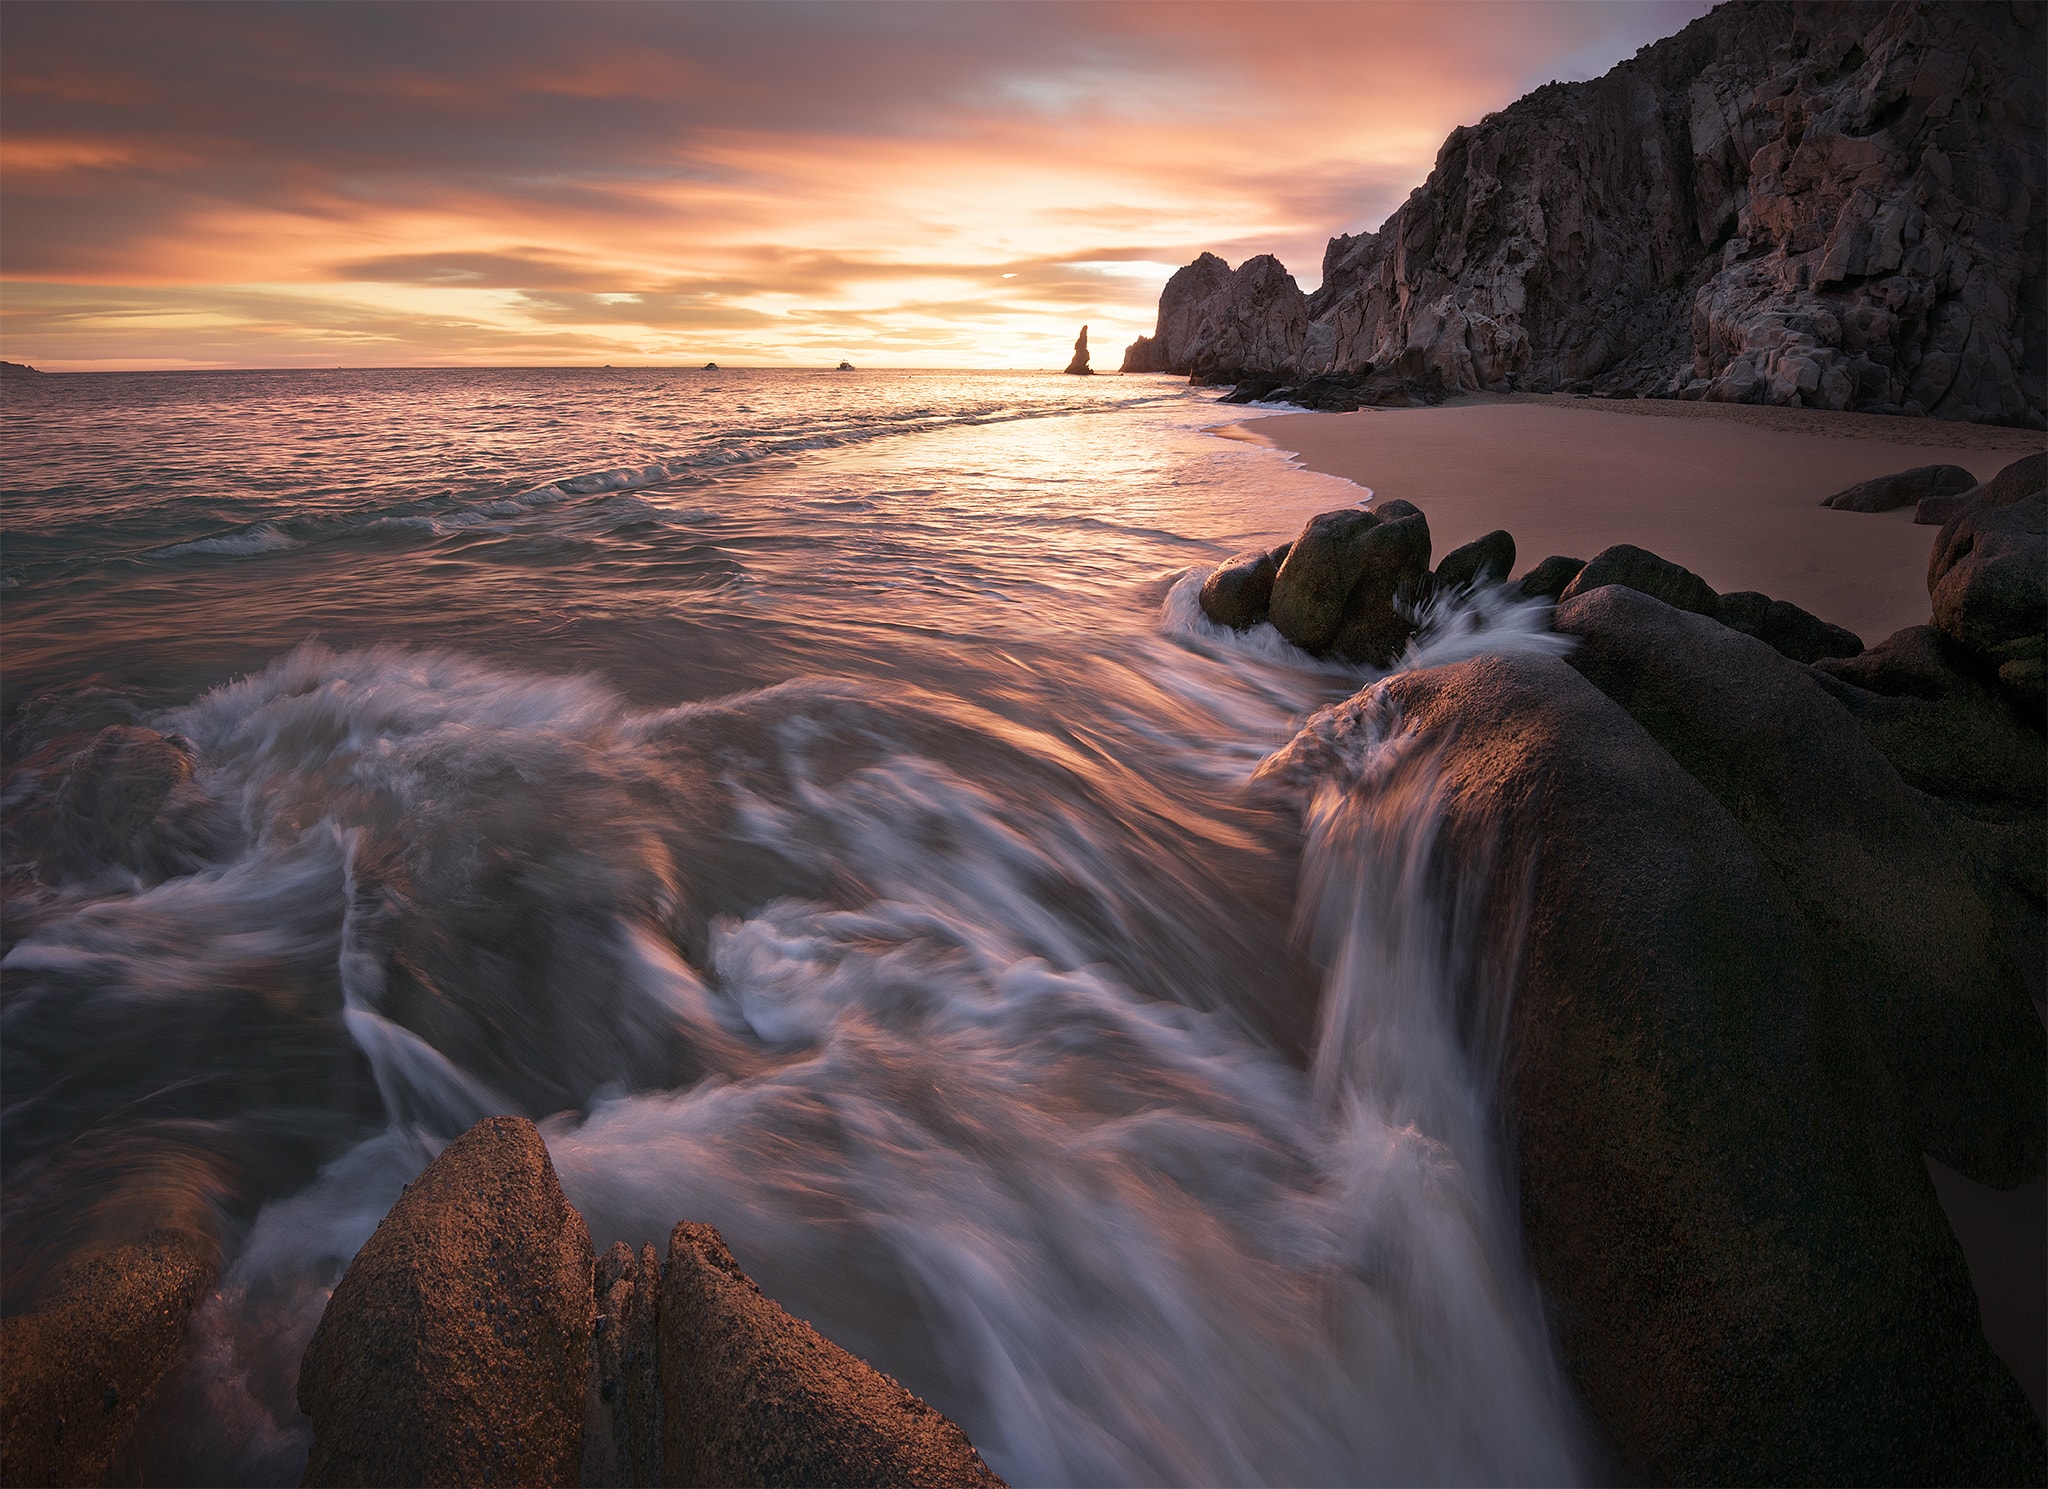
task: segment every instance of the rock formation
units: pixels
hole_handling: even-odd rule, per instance
[[[1074,345],[1073,358],[1064,370],[1068,375],[1089,375],[1093,372],[1089,364],[1089,352],[1087,342],[1088,328],[1084,323]]]
[[[449,1146],[399,1200],[340,1280],[301,1365],[298,1397],[315,1433],[304,1483],[454,1485],[838,1484],[1003,1489],[962,1433],[945,1417],[762,1296],[709,1225],[678,1224],[663,1268],[650,1245],[637,1254],[622,1244],[593,1259],[586,1223],[562,1194],[540,1133],[524,1118],[485,1119]]]
[[[218,1255],[212,1237],[168,1229],[76,1259],[53,1276],[32,1311],[0,1320],[0,1484],[31,1486],[99,1484],[179,1348],[192,1310],[215,1281]]]
[[[1154,334],[1131,345],[1124,368],[1196,374],[1249,370],[1293,377],[1389,366],[1461,389],[1591,391],[1907,413],[2043,427],[2048,401],[2048,293],[2039,270],[2048,241],[2048,145],[2044,145],[2043,12],[2039,5],[1752,3],[1729,3],[1592,82],[1548,85],[1445,140],[1430,177],[1378,231],[1330,240],[1320,288],[1307,297],[1268,255],[1231,269],[1209,253],[1168,280]]]

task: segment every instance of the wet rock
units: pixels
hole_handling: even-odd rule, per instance
[[[1998,663],[2040,655],[2039,640],[2048,629],[2048,492],[2039,492],[2008,505],[1971,510],[1946,523],[1935,541],[1928,576],[1934,624],[1959,644]]]
[[[108,725],[80,745],[64,740],[21,765],[23,773],[42,776],[39,787],[10,793],[18,820],[10,825],[10,833],[35,842],[34,858],[39,876],[52,883],[86,879],[116,868],[152,881],[198,869],[213,853],[219,829],[212,802],[195,780],[196,761],[189,741],[135,725]]]
[[[1943,525],[1969,511],[2011,505],[2048,487],[2048,453],[2038,453],[2023,457],[2005,467],[1986,483],[1956,495],[1926,498],[1916,509],[1915,524]]]
[[[595,1315],[592,1330],[592,1360],[585,1403],[582,1484],[590,1489],[600,1486],[644,1486],[664,1483],[657,1325],[660,1267],[653,1245],[645,1245],[637,1256],[625,1243],[615,1243],[595,1264],[593,1276]]]
[[[1238,630],[1247,630],[1266,619],[1275,576],[1291,545],[1271,551],[1252,551],[1236,555],[1217,568],[1204,582],[1198,599],[1203,612],[1212,622]]]
[[[1865,650],[1861,639],[1846,629],[1824,621],[1790,602],[1775,600],[1760,593],[1743,591],[1720,595],[1714,615],[1720,624],[1761,640],[1792,660],[1810,663],[1824,658],[1854,656]]]
[[[1516,553],[1514,538],[1504,530],[1496,530],[1450,551],[1438,564],[1435,575],[1437,589],[1461,588],[1465,589],[1504,581],[1514,568]]]
[[[1430,573],[1431,539],[1426,519],[1419,511],[1383,521],[1359,543],[1357,576],[1345,603],[1340,623],[1328,650],[1342,659],[1367,666],[1392,666],[1416,628],[1410,614],[1423,597]]]
[[[1371,510],[1384,522],[1389,522],[1412,516],[1420,515],[1420,509],[1404,499],[1394,499],[1380,504]]]
[[[1064,371],[1070,375],[1089,375],[1093,372],[1089,364],[1089,353],[1087,341],[1087,326],[1083,325],[1074,345],[1073,356]]]
[[[496,1117],[479,1123],[451,1144],[406,1191],[344,1273],[307,1348],[298,1383],[298,1403],[312,1420],[314,1441],[305,1484],[574,1485],[579,1479],[593,1312],[593,1259],[587,1226],[563,1196],[538,1130],[524,1118]]]
[[[1562,660],[1507,656],[1392,675],[1301,733],[1272,769],[1313,774],[1356,769],[1358,741],[1388,727],[1424,732],[1436,747],[1404,751],[1396,770],[1437,773],[1444,862],[1480,865],[1490,898],[1475,944],[1518,948],[1503,1089],[1526,1242],[1572,1382],[1626,1482],[2031,1482],[2047,1469],[2039,1419],[1984,1340],[1967,1271],[1862,1025],[1825,969],[1830,952],[1728,811],[1621,708]],[[1354,799],[1363,812],[1406,810],[1415,790],[1380,775]]]
[[[1718,597],[1707,583],[1689,570],[1633,545],[1617,544],[1602,551],[1579,572],[1560,594],[1563,600],[1612,584],[1620,584],[1664,601],[1669,606],[1712,617],[1718,608]]]
[[[1966,651],[1932,626],[1905,628],[1859,656],[1815,662],[1814,669],[1907,783],[1931,795],[1974,805],[2039,808],[2048,792],[2042,769],[2042,738],[1972,663]]]
[[[1519,582],[1520,592],[1524,598],[1548,598],[1557,599],[1585,567],[1586,561],[1566,556],[1554,555],[1545,559],[1525,574]]]
[[[681,1484],[960,1486],[1000,1486],[967,1439],[947,1418],[764,1297],[739,1266],[713,1226],[683,1222],[674,1229],[662,1282],[659,1324],[667,1481]]]
[[[1883,512],[1958,495],[1972,489],[1978,484],[1973,474],[1964,468],[1948,464],[1932,464],[1861,482],[1824,499],[1820,505],[1833,509],[1869,513]]]
[[[1366,536],[1381,523],[1379,515],[1355,508],[1323,513],[1311,518],[1290,546],[1286,559],[1278,566],[1270,595],[1269,619],[1289,642],[1306,650],[1321,652],[1334,637],[1344,617],[1345,604],[1364,562],[1363,546]]]
[[[2048,1135],[2048,1048],[2021,979],[1963,867],[1918,799],[1811,671],[1753,639],[1615,585],[1560,603],[1553,629],[1582,638],[1569,664],[1627,710],[1683,769],[1719,801],[1789,892],[1827,952],[1822,968],[1865,1027],[1896,1085],[1920,1148],[1981,1183],[2008,1188],[2040,1171]]]
[[[215,1281],[219,1256],[210,1236],[161,1229],[133,1242],[80,1258],[54,1275],[32,1311],[0,1320],[0,1485],[98,1485],[183,1341],[189,1315]]]

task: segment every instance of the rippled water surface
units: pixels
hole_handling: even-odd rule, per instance
[[[10,381],[4,402],[5,628],[4,1284],[14,1305],[69,1250],[168,1221],[212,1229],[231,1261],[124,1471],[153,1482],[296,1482],[307,1444],[292,1377],[328,1289],[399,1191],[449,1138],[489,1112],[532,1115],[597,1242],[659,1240],[680,1217],[713,1221],[767,1292],[953,1415],[1014,1483],[1553,1482],[1579,1473],[1579,1446],[1521,1259],[1492,1136],[1489,1066],[1451,1011],[1484,995],[1430,857],[1428,772],[1404,769],[1403,834],[1365,835],[1345,806],[1378,767],[1285,797],[1251,784],[1260,762],[1363,675],[1203,621],[1193,592],[1220,557],[1362,493],[1201,431],[1225,412],[1173,381],[1031,374],[588,371],[98,375]],[[1553,642],[1530,617],[1484,595],[1424,636],[1432,656]],[[105,761],[154,761],[156,792],[122,796]]]

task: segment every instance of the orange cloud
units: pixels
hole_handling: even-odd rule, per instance
[[[1694,0],[1649,4],[1102,5],[384,6],[53,5],[16,0],[0,65],[7,124],[0,198],[1,334],[9,359],[56,367],[188,360],[213,366],[531,360],[807,362],[845,355],[866,365],[1062,365],[1082,319],[1105,354],[1147,329],[1164,275],[1206,247],[1233,259],[1272,250],[1312,285],[1327,236],[1376,226],[1425,175],[1444,134],[1553,76],[1590,74],[1706,9]]]

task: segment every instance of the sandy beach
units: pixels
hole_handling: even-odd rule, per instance
[[[1924,573],[1935,528],[1914,525],[1912,509],[1868,515],[1822,508],[1820,500],[1856,482],[1927,463],[1956,463],[1982,479],[2045,443],[2038,432],[1912,419],[1726,404],[1592,400],[1560,395],[1469,395],[1433,409],[1368,409],[1348,414],[1296,413],[1253,418],[1215,432],[1282,449],[1304,467],[1370,488],[1377,502],[1404,497],[1427,512],[1438,554],[1498,527],[1514,534],[1522,570],[1555,553],[1587,558],[1613,543],[1635,543],[1696,571],[1719,591],[1754,590],[1795,603],[1874,642],[1929,617]]]

